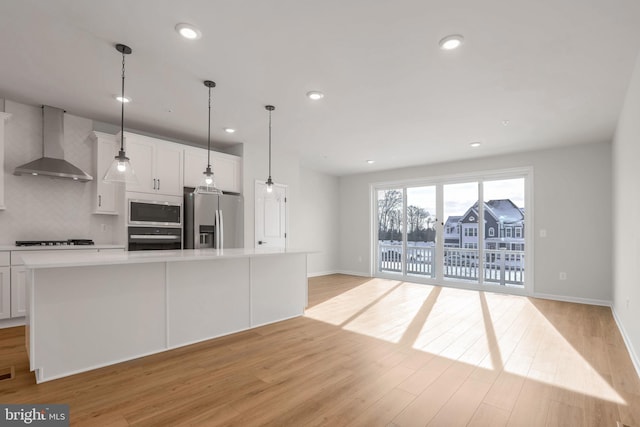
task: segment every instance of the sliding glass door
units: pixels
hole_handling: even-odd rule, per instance
[[[377,275],[402,278],[409,280],[428,283],[440,281],[470,286],[494,286],[524,288],[526,276],[527,233],[525,207],[528,172],[508,176],[503,173],[481,178],[462,180],[445,180],[425,185],[400,185],[375,187],[376,207],[375,269]]]

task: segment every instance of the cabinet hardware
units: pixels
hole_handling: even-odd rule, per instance
[[[101,207],[101,195],[98,195],[98,207]]]

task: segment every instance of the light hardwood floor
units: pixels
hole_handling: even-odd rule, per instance
[[[121,426],[205,425],[244,426],[485,426],[615,426],[617,421],[640,427],[640,382],[608,308],[349,276],[333,275],[310,279],[309,307],[305,316],[191,346],[38,385],[29,371],[22,327],[0,330],[0,369],[15,366],[15,379],[0,381],[0,403],[69,403],[72,425]]]

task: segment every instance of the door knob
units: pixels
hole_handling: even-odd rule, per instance
[[[259,245],[265,244],[268,242],[264,241],[261,240],[259,241],[258,242]]]

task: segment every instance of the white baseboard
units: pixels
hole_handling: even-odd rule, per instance
[[[315,272],[306,274],[308,278],[315,277],[330,275],[339,273],[339,271],[335,270],[331,270],[333,271]]]
[[[307,276],[308,278],[315,277],[330,275],[335,274],[340,274],[357,276],[362,277],[371,277],[369,274],[361,272],[357,272],[341,270],[334,270],[330,271],[320,272],[308,273]]]
[[[371,277],[370,273],[352,271],[342,270],[337,270],[336,273],[339,274],[351,275],[355,276],[364,277]]]
[[[640,359],[637,354],[625,329],[615,309],[612,304],[611,308],[613,315],[614,319],[621,334],[633,364],[639,377],[640,377]]]
[[[586,298],[567,296],[557,295],[551,294],[535,293],[532,297],[537,298],[552,300],[584,304],[593,305],[612,307],[612,301]]]

